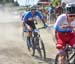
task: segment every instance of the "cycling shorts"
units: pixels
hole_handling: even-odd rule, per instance
[[[33,30],[37,28],[36,27],[34,21],[28,21],[26,22]],[[24,32],[28,32],[27,27],[26,29],[25,27]]]
[[[58,32],[57,35],[57,39],[56,48],[59,49],[65,48],[65,47],[68,41],[69,45],[71,45],[73,47],[74,44],[75,46],[75,35],[71,32],[67,32],[61,33],[63,32]]]

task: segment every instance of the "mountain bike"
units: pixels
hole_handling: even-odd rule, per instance
[[[32,52],[32,56],[35,56],[35,50],[37,50],[41,58],[44,57],[42,58],[46,59],[46,53],[44,43],[40,36],[39,31],[39,29],[34,29],[32,32],[32,37],[30,37],[30,41],[31,43],[29,48],[28,44],[29,46],[28,42],[27,45],[28,49]],[[27,41],[29,40],[27,39],[26,39]],[[24,35],[24,34],[23,33],[23,35]],[[25,39],[25,38],[24,37],[24,39]]]
[[[64,50],[66,53],[66,59],[65,64],[75,64],[75,48],[72,48],[67,42],[67,44]],[[60,64],[60,61],[58,60],[59,56],[59,54],[57,54],[55,58],[55,64]]]

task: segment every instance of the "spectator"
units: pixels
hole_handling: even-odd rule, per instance
[[[50,20],[49,18],[50,22],[51,22],[55,21],[56,17],[55,12],[55,8],[52,4],[51,2],[49,9],[48,7],[48,12],[49,16]]]

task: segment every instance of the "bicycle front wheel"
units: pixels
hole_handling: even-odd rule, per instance
[[[59,57],[59,54],[57,54],[55,58],[55,64],[59,64],[59,59],[58,61]]]
[[[41,38],[39,39],[40,43],[39,41],[40,47],[40,48],[42,51],[42,55],[44,58],[45,60],[46,58],[46,53],[44,43],[42,39]]]
[[[61,63],[59,59],[59,54],[57,54],[55,58],[55,63],[53,64],[61,64]],[[66,58],[64,62],[64,64],[70,64],[67,57]]]

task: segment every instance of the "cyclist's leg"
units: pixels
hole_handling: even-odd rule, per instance
[[[27,43],[28,49],[29,51],[32,46],[32,38],[31,40],[32,36],[32,31],[28,31],[27,34]]]
[[[70,40],[69,44],[74,48],[75,48],[75,35],[72,33],[70,36]]]
[[[32,36],[32,31],[30,31],[28,32],[29,42],[31,42],[30,39]],[[31,43],[30,44],[31,46]]]
[[[28,34],[28,42],[27,42],[29,49],[28,47],[29,51],[31,46],[32,48],[32,43],[30,38],[32,37],[32,31],[29,31]],[[32,30],[36,28],[34,22],[32,21],[26,23],[31,27]]]
[[[32,56],[36,55],[35,54],[35,47],[34,36],[32,39],[32,44],[31,42],[33,51]],[[31,25],[32,30],[36,29],[36,27],[34,23],[34,21],[31,21],[30,27]],[[30,34],[31,36],[32,38],[32,34]]]
[[[26,28],[26,24],[23,28],[23,35],[24,37],[24,32],[25,32],[27,37],[26,38],[26,43],[29,51],[30,49],[30,37],[28,29]]]
[[[56,44],[59,56],[58,61],[59,59],[60,64],[65,64],[66,56],[66,54],[64,50],[62,45],[58,43],[57,42],[57,46]]]
[[[28,32],[27,35],[27,43],[28,49],[30,52],[30,47],[32,47],[31,40],[32,39],[30,39],[32,35],[31,36],[32,32]]]
[[[66,43],[64,39],[62,38],[66,38],[63,34],[59,33],[57,35],[57,40],[58,38],[56,45],[57,50],[58,50],[59,57],[58,61],[59,59],[60,64],[65,64],[66,57],[66,53],[65,53],[64,49],[66,45]]]

